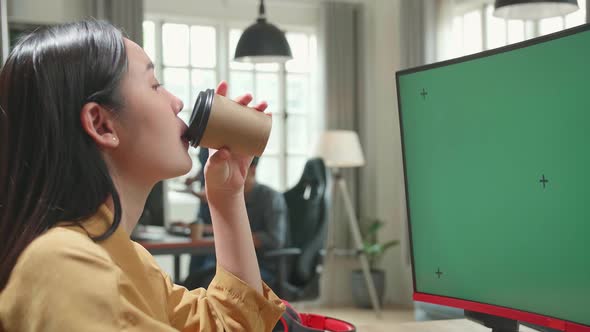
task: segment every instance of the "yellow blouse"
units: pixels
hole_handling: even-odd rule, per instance
[[[100,234],[111,224],[113,218],[109,209],[103,205],[92,218],[83,222],[84,228],[62,224],[49,230],[32,242],[20,256],[5,288],[0,295],[0,331],[176,331],[271,331],[284,309],[284,305],[268,286],[263,283],[263,296],[219,265],[216,275],[208,289],[201,288],[191,291],[172,283],[170,277],[162,271],[153,258],[142,246],[130,240],[128,234],[120,227],[106,240],[95,244],[88,236]]]

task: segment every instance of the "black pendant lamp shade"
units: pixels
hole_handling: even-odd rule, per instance
[[[282,63],[292,58],[291,50],[285,36],[284,32],[274,25],[267,22],[265,15],[264,2],[260,0],[259,15],[256,23],[250,26],[244,31],[239,40],[236,49],[234,57],[236,61],[256,63],[262,63],[277,62]]]
[[[579,9],[577,0],[496,0],[495,5],[494,16],[507,19],[533,20],[551,17],[567,15]]]

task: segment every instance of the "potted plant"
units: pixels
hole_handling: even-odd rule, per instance
[[[399,240],[393,240],[383,243],[379,243],[377,239],[377,235],[384,223],[377,219],[371,219],[364,223],[365,227],[361,232],[363,240],[363,247],[358,254],[365,254],[368,258],[371,274],[378,298],[380,304],[382,304],[383,298],[385,291],[385,271],[378,268],[378,264],[386,250],[399,244]],[[352,271],[351,282],[353,297],[356,305],[363,308],[372,308],[372,303],[367,288],[365,279],[362,269]]]

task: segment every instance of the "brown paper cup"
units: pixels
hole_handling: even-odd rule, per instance
[[[218,149],[222,147],[227,147],[230,151],[245,155],[261,156],[265,149],[270,135],[272,124],[272,120],[270,116],[254,109],[240,104],[220,95],[215,94],[209,120],[200,145],[204,147]]]

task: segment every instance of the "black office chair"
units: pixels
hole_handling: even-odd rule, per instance
[[[279,297],[289,301],[312,299],[319,295],[319,273],[322,262],[322,252],[326,241],[328,222],[328,212],[329,192],[327,182],[326,167],[321,159],[317,158],[308,160],[304,168],[303,173],[298,183],[292,188],[283,194],[287,205],[289,218],[288,248],[270,250],[263,253],[267,258],[274,258],[278,260],[278,270],[277,281],[274,286],[274,290]]]

